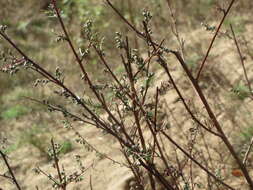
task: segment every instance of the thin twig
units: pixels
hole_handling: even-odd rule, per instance
[[[64,112],[70,116],[71,118],[75,118],[75,120],[80,121],[84,123],[91,124],[89,125],[96,126],[96,124],[89,121],[85,120],[78,116],[68,111],[67,110],[54,105],[47,103],[46,103],[43,101],[38,100],[34,98],[23,96],[21,97],[31,101],[38,103],[42,105],[47,106],[47,107],[59,112],[63,113]],[[89,116],[84,116],[88,119],[91,119],[87,117]]]
[[[202,62],[196,78],[196,81],[198,81],[201,73],[202,71],[208,56],[209,56],[209,54],[212,48],[214,42],[216,38],[223,23],[226,17],[231,9],[232,6],[235,1],[236,0],[232,0],[230,3],[228,8],[224,13],[223,17],[220,22],[216,31],[211,41],[206,53],[204,58]]]
[[[62,182],[64,181],[63,180],[59,165],[59,160],[57,156],[56,150],[55,149],[55,145],[53,139],[51,139],[51,144],[53,152],[54,163],[57,171],[60,182],[60,185],[63,190],[67,189],[66,188],[66,184]]]
[[[21,190],[21,188],[16,178],[10,165],[9,164],[5,154],[0,150],[0,153],[5,163],[5,165],[6,165],[11,176],[11,179],[16,186],[18,190]]]
[[[57,6],[56,0],[51,0],[52,3],[58,19],[59,21],[65,36],[70,47],[83,74],[90,88],[96,97],[97,99],[102,105],[104,109],[108,114],[114,121],[116,124],[120,126],[120,122],[117,120],[109,109],[105,104],[105,103],[102,99],[102,98],[96,89],[95,89],[93,84],[89,76],[82,63],[82,61],[78,55],[76,50],[75,49],[73,44],[67,31],[63,21],[59,10]],[[99,123],[101,124],[106,128],[107,132],[111,134],[120,141],[121,141],[124,143],[127,143],[122,141],[124,141],[124,140],[119,137],[121,136],[119,136],[104,123]],[[90,110],[89,112],[94,118],[98,119],[96,115]],[[80,101],[79,99],[78,103]],[[100,120],[97,121],[100,122]],[[86,105],[85,107],[87,107]]]
[[[122,139],[114,132],[103,122],[101,120],[88,106],[87,107],[83,101],[82,101],[67,87],[59,80],[39,65],[36,63],[25,54],[6,34],[0,31],[0,35],[21,55],[39,71],[38,73],[44,74],[43,75],[44,77],[49,78],[58,86],[63,88],[67,92],[87,111],[96,122],[97,123],[97,127],[102,127],[107,130],[108,133],[112,135],[120,141],[125,144],[127,143]],[[92,84],[90,80],[88,80],[90,86],[92,89]],[[88,76],[87,79],[89,79]],[[96,94],[97,96],[99,95],[97,94]]]
[[[160,132],[175,146],[189,158],[197,165],[209,175],[217,181],[226,187],[232,190],[236,190],[230,186],[222,181],[221,179],[211,172],[206,168],[199,162],[194,158],[186,151],[177,143],[168,135],[163,131]]]
[[[172,22],[171,27],[172,32],[176,37],[180,48],[181,50],[183,60],[184,58],[185,53],[184,48],[184,41],[181,37],[179,32],[178,29],[177,21],[172,9],[170,0],[165,0],[167,1],[167,5],[168,5],[171,18]]]
[[[107,4],[116,12],[118,16],[120,16],[121,19],[133,30],[138,34],[136,35],[138,35],[143,38],[144,37],[143,33],[139,32],[134,25],[133,25],[119,12],[112,4],[109,0],[106,0]]]
[[[186,109],[191,116],[193,120],[203,128],[213,134],[217,136],[221,136],[221,135],[215,132],[214,132],[208,128],[197,119],[192,112],[186,102],[182,95],[173,78],[165,62],[158,53],[158,58],[161,65],[164,69],[168,76],[174,88],[179,96],[179,97],[183,103]],[[156,49],[157,48],[150,35],[148,34],[147,33],[147,38],[151,43],[154,49]],[[184,62],[181,56],[177,53],[179,55],[178,59],[180,58]],[[148,29],[147,28],[147,27],[144,23],[144,28]],[[172,50],[171,52],[175,54],[174,50],[173,52]]]
[[[92,180],[92,176],[90,174],[90,181],[89,179],[90,186],[90,190],[93,190]]]
[[[37,171],[47,177],[50,181],[54,182],[56,185],[60,187],[61,184],[49,174],[48,174],[39,167],[36,167],[36,170],[39,170]]]
[[[252,92],[251,84],[248,77],[247,72],[244,61],[245,60],[241,52],[236,36],[234,32],[232,24],[230,24],[230,28],[232,32],[233,38],[234,41],[237,49],[237,51],[239,55],[242,67],[243,67],[244,75],[247,82],[248,87],[250,91],[250,94],[253,95],[253,90]]]
[[[250,145],[249,145],[244,157],[243,162],[243,163],[246,167],[247,160],[250,152],[253,145],[253,138],[252,136],[250,143]]]
[[[103,156],[105,158],[109,160],[113,163],[115,163],[121,166],[129,167],[125,164],[123,163],[121,163],[111,158],[107,155],[103,153],[102,153],[87,141],[79,132],[75,129],[74,128],[71,124],[70,127],[75,133],[82,141],[84,144],[85,145],[86,145],[98,154]]]
[[[171,51],[176,57],[179,62],[186,73],[192,84],[197,93],[205,108],[211,120],[212,120],[215,127],[219,133],[222,140],[227,147],[229,151],[233,157],[236,161],[243,173],[245,178],[252,189],[253,189],[253,182],[246,168],[237,154],[234,149],[223,130],[221,126],[211,108],[197,81],[197,79],[195,79],[178,51]],[[166,63],[161,57],[159,54],[158,57],[160,63],[163,67],[168,75],[174,87],[176,87],[175,82],[174,84],[173,79],[169,72],[168,67]],[[146,40],[149,40],[155,50],[156,47],[152,40],[150,35],[148,35]],[[179,89],[176,91],[180,93]]]
[[[186,64],[180,55],[179,52],[173,51],[172,52],[177,58],[190,80],[192,84],[204,106],[207,112],[215,127],[219,133],[222,140],[227,147],[231,154],[234,158],[242,171],[245,177],[245,178],[252,189],[253,189],[253,182],[246,168],[237,154],[234,149],[226,135],[223,130],[215,115],[210,106],[198,83],[197,81],[192,75]]]

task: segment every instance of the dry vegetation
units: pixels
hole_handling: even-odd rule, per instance
[[[65,0],[59,1],[10,0],[1,2],[0,21],[1,48],[0,99],[0,190],[23,189],[67,189],[150,190],[168,189],[173,190],[196,190],[200,189],[217,190],[240,190],[253,189],[253,163],[251,147],[253,143],[252,103],[253,93],[251,85],[253,77],[252,61],[253,57],[253,48],[252,39],[253,25],[251,17],[252,1],[214,0],[173,1],[167,0],[112,0],[98,1]]]

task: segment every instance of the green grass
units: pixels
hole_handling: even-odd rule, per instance
[[[20,117],[29,113],[30,113],[31,110],[28,108],[21,105],[16,105],[14,106],[13,106],[7,109],[0,114],[0,117],[3,119],[8,120],[12,119],[16,119]]]
[[[5,148],[4,148],[3,152],[6,154],[8,154],[15,151],[19,148],[19,144],[17,143],[13,144],[12,144],[8,146]]]
[[[235,86],[234,86],[231,91],[232,91],[232,92],[234,96],[235,97],[240,100],[243,100],[250,96],[250,91],[248,87],[244,85],[240,84],[239,84]]]
[[[237,138],[237,144],[236,148],[238,152],[242,159],[243,159],[244,155],[245,155],[247,148],[249,145],[251,141],[251,139],[253,136],[253,125],[249,125],[251,126],[244,127],[244,128],[239,134],[239,138]],[[252,153],[252,150],[251,151]]]
[[[251,127],[248,127],[242,131],[240,135],[241,135],[243,142],[249,142],[253,136],[253,126],[249,126]]]
[[[68,140],[64,141],[61,145],[61,147],[59,151],[60,154],[65,154],[73,150],[73,146],[71,142]]]
[[[51,159],[50,155],[48,153],[48,149],[51,148],[50,144],[50,140],[52,137],[52,135],[49,130],[48,126],[42,125],[33,125],[33,126],[24,130],[20,137],[19,141],[19,145],[24,146],[28,144],[32,146],[38,150],[42,156],[48,159]],[[62,142],[61,141],[59,151],[58,149],[57,154],[63,155],[73,150],[73,146],[71,142],[72,141],[66,140]]]
[[[193,54],[187,62],[187,65],[190,70],[195,70],[197,67],[197,63],[201,58],[199,55],[195,54],[194,55]]]
[[[243,19],[241,15],[235,15],[232,17],[227,17],[229,18],[225,19],[224,24],[226,28],[230,28],[230,24],[232,24],[234,29],[234,32],[237,34],[241,34],[246,31],[245,23],[245,19]]]
[[[49,134],[48,129],[46,126],[42,125],[33,125],[33,126],[24,130],[20,137],[19,142],[20,145],[24,145],[28,144],[33,146],[34,147],[39,151],[42,156],[49,158],[48,153],[47,155],[47,150],[49,143],[50,137],[49,139]]]
[[[19,101],[24,97],[31,97],[33,94],[32,89],[30,89],[22,87],[16,87],[16,88],[9,92],[9,93],[2,95],[1,99],[5,104],[10,103],[14,101]]]

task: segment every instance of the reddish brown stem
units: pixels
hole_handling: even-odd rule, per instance
[[[18,190],[21,190],[21,188],[16,178],[10,165],[9,164],[5,154],[0,150],[0,154],[2,157],[6,166],[7,166],[9,172],[11,176],[11,178],[10,178],[16,186]]]
[[[217,130],[221,136],[220,137],[236,161],[239,167],[242,171],[248,183],[253,190],[253,183],[251,178],[246,168],[239,157],[238,156],[233,147],[226,136],[219,123],[204,95],[201,89],[198,84],[197,80],[193,78],[193,77],[186,64],[183,60],[178,52],[174,51],[171,52],[177,57],[177,58],[184,70],[189,78],[204,106],[209,116]]]
[[[53,139],[51,139],[51,144],[53,152],[53,156],[54,162],[58,175],[60,181],[60,185],[62,189],[62,190],[66,190],[66,184],[67,183],[63,182],[63,178],[60,170],[59,164],[59,160],[57,156],[56,150],[55,149],[55,145]]]
[[[189,158],[197,165],[209,175],[217,181],[223,185],[231,190],[236,190],[230,186],[229,185],[225,183],[221,180],[215,175],[206,168],[194,158],[186,151],[180,146],[168,135],[163,131],[161,133],[175,146],[181,151]]]
[[[214,42],[216,38],[223,23],[226,17],[231,9],[232,6],[235,0],[232,0],[230,3],[228,8],[224,13],[223,17],[220,22],[216,31],[211,41],[206,53],[204,58],[202,62],[199,70],[197,74],[196,81],[198,81],[201,73],[202,71],[208,56],[209,56],[209,54],[212,48]]]
[[[239,45],[237,41],[237,39],[234,32],[232,24],[230,24],[230,28],[232,32],[233,38],[234,41],[237,49],[238,55],[239,53],[240,60],[244,73],[245,78],[249,89],[250,90],[250,94],[253,95],[253,90],[252,92],[251,84],[248,77],[247,72],[244,61],[244,58],[241,52]]]

